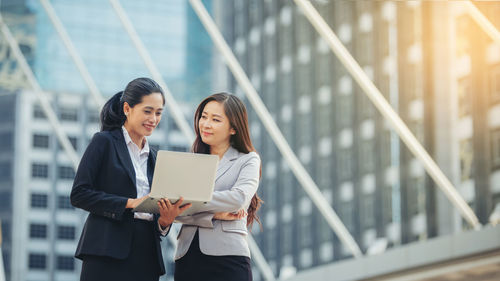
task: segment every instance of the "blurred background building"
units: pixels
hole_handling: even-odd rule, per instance
[[[294,3],[283,0],[216,0],[204,2],[290,145],[366,256],[435,242],[452,244],[452,235],[490,235],[489,229],[474,232],[428,176],[419,162],[399,139]],[[460,2],[402,1],[317,1],[312,2],[350,52],[473,209],[483,225],[496,224],[500,218],[500,45],[493,43],[471,18],[465,5]],[[69,197],[74,171],[9,48],[5,38],[0,38],[0,217],[3,237],[2,252],[7,281],[79,280],[80,263],[72,257],[87,213],[70,206]],[[275,276],[284,278],[350,261],[351,254],[332,231],[300,185],[247,101],[253,141],[263,160],[263,171],[259,193],[265,202],[260,213],[263,229],[255,225],[252,232]],[[144,1],[122,0],[122,4],[190,124],[196,104],[213,91],[229,91],[244,98],[244,94],[228,71],[188,1]],[[1,0],[1,15],[13,33],[44,91],[48,93],[53,107],[74,148],[81,154],[94,133],[99,130],[98,110],[75,66],[39,1],[33,0]],[[97,85],[106,98],[119,91],[134,77],[150,75],[108,1],[50,0]],[[168,108],[159,130],[149,139],[152,146],[163,149],[188,151],[189,145],[169,115]],[[500,30],[500,2],[481,2],[475,4]],[[163,242],[168,274],[162,279],[173,280],[172,248],[169,242]],[[500,237],[483,245],[482,252],[499,251]],[[485,269],[493,281],[500,277],[499,260],[496,267]],[[453,251],[468,253],[472,246],[462,242],[464,248]],[[254,266],[254,280],[262,280],[258,267]],[[468,272],[462,280],[481,280]],[[431,247],[426,246],[428,256],[436,255]]]
[[[1,92],[0,135],[2,144],[0,158],[0,218],[2,222],[3,241],[2,250],[7,280],[79,280],[80,262],[72,258],[87,214],[72,207],[69,198],[74,172],[71,162],[61,147],[44,113],[11,52],[5,39],[0,40],[0,82]],[[78,154],[82,154],[93,134],[99,130],[98,108],[88,94],[88,89],[45,11],[39,1],[10,0],[0,2],[2,15],[18,42],[42,89],[50,94],[51,104]],[[188,118],[192,116],[192,109],[211,89],[212,46],[207,35],[186,1],[178,0],[165,2],[151,2],[121,1],[130,18],[172,92]],[[151,76],[108,1],[50,1],[97,85],[106,98],[119,91],[123,90],[127,82],[137,77]],[[153,147],[172,150],[187,151],[190,147],[168,113],[162,121],[160,128],[149,140]],[[172,249],[165,254],[168,263],[172,262]]]
[[[375,251],[377,247],[388,248],[462,231],[467,225],[426,174],[422,166],[395,134],[298,8],[292,1],[220,1],[224,5],[222,29],[234,52],[289,143],[364,252]],[[465,6],[458,3],[443,3],[423,1],[311,1],[360,65],[469,203],[483,224],[487,224],[495,206],[500,206],[499,153],[500,110],[499,99],[500,46],[492,42],[470,17]],[[255,236],[276,276],[290,271],[303,270],[350,257],[350,253],[335,236],[295,178],[256,116],[252,114],[251,127],[255,144],[263,159],[263,174],[260,192],[266,202],[262,211],[263,230]],[[489,19],[500,29],[500,2],[477,4]],[[231,75],[230,89],[242,95],[241,90]]]

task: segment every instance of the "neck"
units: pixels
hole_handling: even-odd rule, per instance
[[[126,122],[124,125],[124,126],[133,142],[141,149],[144,147],[145,140],[145,136],[140,135],[133,132]]]
[[[230,145],[229,143],[223,143],[225,144],[215,145],[210,146],[210,153],[213,155],[218,155],[220,160],[223,156],[228,149],[229,149]]]

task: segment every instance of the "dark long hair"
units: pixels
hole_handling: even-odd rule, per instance
[[[121,91],[112,96],[105,104],[102,109],[100,115],[101,131],[109,131],[117,128],[121,128],[126,121],[126,117],[123,111],[123,105],[126,101],[131,108],[142,102],[143,97],[155,93],[161,93],[163,100],[163,104],[165,103],[165,99],[163,89],[153,80],[149,78],[137,78],[128,83],[124,91]]]
[[[229,120],[230,126],[234,129],[236,133],[230,137],[230,142],[233,147],[240,152],[245,153],[256,151],[251,141],[249,132],[248,119],[246,108],[242,101],[234,95],[226,93],[217,93],[205,98],[199,105],[195,113],[194,124],[196,138],[192,146],[192,151],[196,153],[201,153],[210,154],[210,147],[202,141],[199,129],[199,122],[206,104],[212,101],[215,101],[223,105],[225,113]],[[255,220],[261,225],[260,219],[257,212],[263,202],[255,192],[248,209],[247,225],[251,226]]]

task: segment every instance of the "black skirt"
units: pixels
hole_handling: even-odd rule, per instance
[[[98,256],[87,256],[83,257],[82,271],[80,281],[94,281],[103,280],[110,281],[114,280],[125,281],[158,281],[160,274],[160,266],[158,262],[156,245],[152,237],[154,237],[152,222],[143,220],[133,219],[134,230],[130,252],[126,259],[115,259],[110,257]]]
[[[222,256],[212,256],[203,254],[200,249],[199,244],[199,235],[197,231],[188,251],[185,256],[184,256],[175,262],[175,267],[174,280],[177,281],[220,281],[234,280],[241,281],[251,281],[252,279],[251,263],[249,258],[245,256],[236,256],[232,255]]]

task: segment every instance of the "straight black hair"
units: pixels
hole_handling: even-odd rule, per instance
[[[165,98],[163,90],[155,81],[149,78],[137,78],[128,83],[124,91],[121,91],[112,96],[105,104],[102,109],[100,115],[101,131],[109,131],[117,128],[121,128],[126,121],[126,117],[123,111],[124,102],[127,102],[131,108],[142,102],[143,97],[155,93],[161,93],[163,100],[163,104],[165,104]]]

